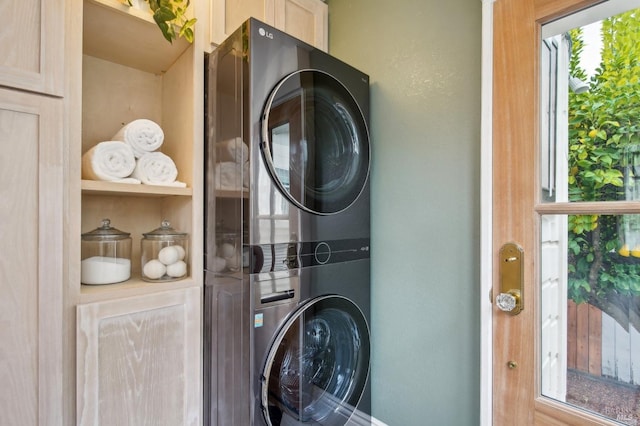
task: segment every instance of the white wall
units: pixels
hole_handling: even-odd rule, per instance
[[[480,298],[489,296],[480,294],[479,234],[480,214],[480,92],[481,0],[329,0],[330,53],[369,74],[371,78],[371,132],[373,149],[372,180],[372,343],[373,415],[391,426],[458,425],[477,425],[480,413]]]

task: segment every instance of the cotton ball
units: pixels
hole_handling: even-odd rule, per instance
[[[145,264],[143,268],[143,272],[144,276],[150,279],[159,279],[164,275],[166,271],[166,267],[163,263],[156,259],[154,259],[149,261]]]
[[[186,255],[185,249],[182,246],[178,245],[174,245],[176,246],[172,246],[178,251],[178,260],[184,260]]]
[[[235,252],[235,246],[229,243],[223,243],[220,247],[220,251],[219,255],[222,257],[227,259],[232,257],[233,256]]]
[[[169,265],[174,263],[179,260],[179,253],[175,246],[169,246],[162,248],[158,254],[158,260],[165,265]]]
[[[184,276],[187,272],[187,266],[185,262],[181,260],[178,260],[178,261],[174,263],[167,266],[166,268],[166,272],[170,277],[174,277],[175,278]]]

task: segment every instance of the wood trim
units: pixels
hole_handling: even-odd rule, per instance
[[[536,21],[540,24],[544,24],[556,19],[566,16],[599,3],[602,3],[608,0],[535,0],[535,13]]]
[[[636,214],[640,213],[640,202],[636,201],[611,201],[609,202],[586,202],[564,203],[557,203],[539,204],[534,208],[538,214]]]
[[[556,426],[576,425],[585,426],[619,426],[619,423],[607,420],[599,416],[591,415],[587,412],[571,410],[567,405],[544,397],[538,397],[535,402],[535,425]]]

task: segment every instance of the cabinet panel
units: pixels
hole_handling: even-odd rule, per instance
[[[148,295],[79,305],[77,319],[77,419],[79,425],[156,425],[161,424],[184,425],[196,425],[200,423],[201,376],[200,371],[201,356],[200,351],[201,320],[200,316],[201,290],[198,286],[183,289],[161,292]]]
[[[0,210],[2,249],[0,253],[0,376],[0,425],[62,425],[62,368],[63,256],[63,213],[62,100],[22,92],[0,89],[0,180],[2,184]]]
[[[245,21],[251,17],[258,19],[270,25],[274,25],[274,7],[273,0],[210,0],[210,40],[212,44],[217,46],[222,42]]]
[[[0,16],[6,17],[0,27],[0,85],[60,96],[63,91],[63,57],[64,53],[63,38],[64,33],[58,24],[64,20],[64,0],[3,0],[0,4]]]
[[[328,49],[328,7],[322,0],[316,0],[210,0],[210,40],[213,45],[217,46],[223,41],[247,19],[253,17],[275,27],[325,51]]]
[[[274,17],[275,27],[280,29],[324,51],[328,50],[328,8],[326,3],[318,0],[275,0],[275,12]]]

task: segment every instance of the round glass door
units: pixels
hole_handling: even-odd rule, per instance
[[[267,167],[280,190],[291,202],[303,210],[322,215],[327,215],[343,211],[356,201],[363,189],[369,175],[370,151],[368,131],[363,114],[357,102],[343,84],[327,73],[316,70],[302,70],[289,75],[278,84],[271,94],[266,105],[262,123],[263,152]]]
[[[311,300],[293,313],[277,334],[266,359],[261,392],[263,414],[268,425],[294,424],[325,425],[344,425],[355,409],[364,390],[369,370],[370,354],[369,330],[366,320],[358,307],[348,299],[341,296],[328,295]]]

